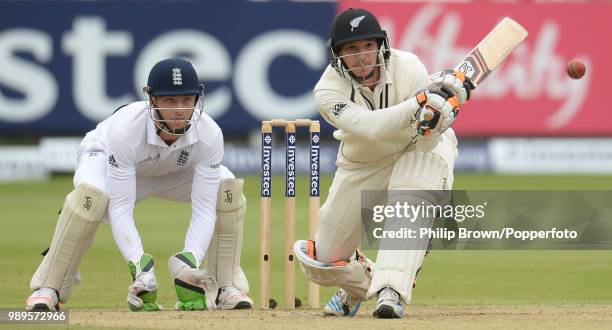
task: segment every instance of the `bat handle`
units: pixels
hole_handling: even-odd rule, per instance
[[[425,106],[421,111],[419,115],[419,127],[417,127],[419,134],[426,135],[427,135],[429,130],[434,128],[434,124],[435,114],[431,109]]]
[[[422,115],[421,113],[422,118],[421,122],[426,122],[431,121],[434,117],[434,112],[430,109],[426,107],[422,110]]]

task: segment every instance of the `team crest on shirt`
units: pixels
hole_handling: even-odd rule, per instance
[[[338,102],[340,103],[335,104],[332,110],[332,115],[337,118],[339,118],[340,115],[348,105],[347,104],[343,102]]]
[[[177,161],[177,166],[183,166],[187,164],[189,157],[189,152],[186,150],[182,150],[179,155]]]
[[[173,68],[172,71],[173,84],[178,86],[182,85],[182,76],[181,69],[179,68]]]

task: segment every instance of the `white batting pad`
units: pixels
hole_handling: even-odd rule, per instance
[[[305,276],[311,281],[320,285],[327,286],[337,286],[342,288],[351,294],[356,298],[363,300],[370,285],[371,279],[370,270],[374,265],[369,259],[365,258],[361,261],[354,258],[347,262],[341,262],[342,265],[337,265],[321,262],[311,258],[307,252],[307,241],[303,240],[297,240],[294,245],[294,253]]]

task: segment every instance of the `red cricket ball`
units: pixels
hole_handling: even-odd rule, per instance
[[[575,79],[579,79],[583,77],[586,71],[586,68],[585,63],[578,59],[573,59],[567,63],[567,73],[571,78]]]

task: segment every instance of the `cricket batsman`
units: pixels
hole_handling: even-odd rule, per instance
[[[331,26],[328,44],[331,61],[313,91],[321,116],[337,129],[333,136],[340,141],[336,163],[338,167],[326,201],[320,210],[318,230],[314,241],[297,241],[294,248],[304,274],[312,281],[325,286],[339,286],[338,290],[324,308],[325,316],[355,316],[363,299],[377,298],[374,316],[381,318],[401,318],[404,312],[403,305],[410,302],[416,275],[427,249],[379,249],[375,264],[357,250],[361,243],[361,190],[445,191],[452,188],[454,162],[457,155],[457,141],[451,126],[456,118],[459,106],[466,102],[474,85],[460,73],[450,70],[442,71],[430,77],[425,67],[414,54],[390,48],[386,32],[382,30],[376,17],[367,10],[351,8],[335,16]],[[412,203],[435,203],[427,194],[420,194]]]
[[[243,225],[246,208],[242,179],[236,179],[232,173],[221,164],[224,149],[221,128],[203,111],[204,103],[203,86],[190,62],[176,57],[159,61],[151,70],[144,90],[145,100],[125,105],[87,134],[80,144],[73,190],[67,196],[59,216],[50,248],[32,278],[30,285],[32,292],[26,303],[26,310],[57,310],[61,304],[68,301],[77,278],[79,263],[93,240],[96,230],[101,222],[110,223],[115,241],[127,263],[133,282],[128,288],[127,303],[132,311],[150,311],[162,309],[156,301],[158,284],[155,274],[153,257],[145,252],[133,216],[134,204],[151,195],[170,200],[191,203],[192,212],[183,250],[170,256],[168,264],[177,293],[177,310],[201,310],[209,308],[232,309],[251,308],[253,301],[247,296],[249,285],[240,265]],[[201,270],[200,265],[208,252],[207,269]]]

